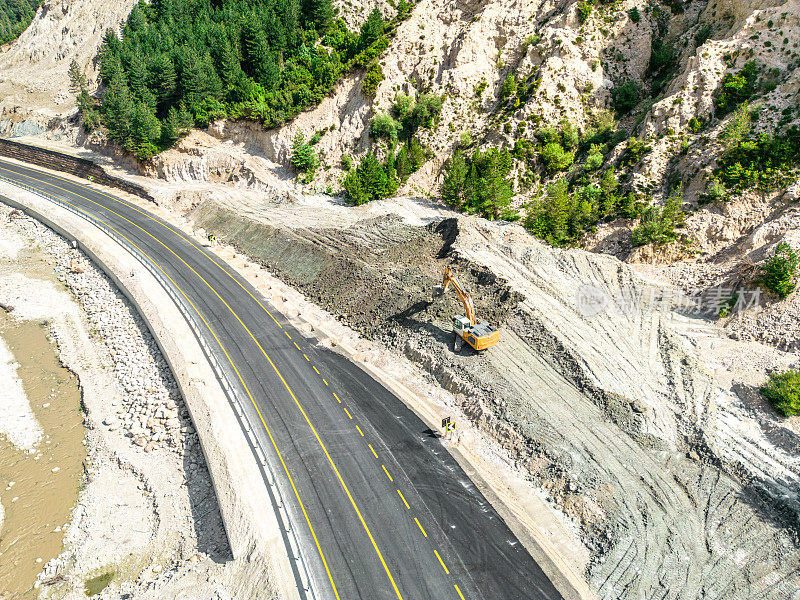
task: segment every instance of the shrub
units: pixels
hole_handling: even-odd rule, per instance
[[[450,205],[470,213],[476,213],[490,219],[498,219],[513,220],[517,218],[516,212],[509,209],[510,201],[513,194],[512,184],[508,177],[514,162],[509,151],[492,148],[483,151],[476,149],[471,156],[466,158],[459,147],[445,167],[445,176],[443,184],[443,199]]]
[[[631,21],[636,24],[640,22],[640,14],[637,7],[634,7],[628,11],[628,15]]]
[[[508,73],[508,74],[500,88],[499,100],[506,101],[517,93],[517,83],[513,73]]]
[[[715,174],[729,190],[740,191],[756,186],[763,192],[771,191],[796,178],[796,170],[800,161],[800,130],[795,126],[784,134],[773,136],[763,133],[756,137],[742,140],[736,146],[725,151],[719,160]]]
[[[701,117],[695,116],[690,119],[688,125],[689,130],[693,133],[699,133],[704,129],[706,125],[706,121],[705,117],[699,116]]]
[[[571,166],[574,160],[574,153],[566,151],[560,143],[556,142],[551,142],[544,145],[540,153],[540,157],[544,164],[546,169],[551,173],[553,173],[564,170]]]
[[[370,123],[370,134],[373,138],[377,139],[396,140],[398,136],[398,132],[402,127],[402,125],[388,114],[383,113],[375,116]]]
[[[390,165],[388,169],[381,163],[374,154],[367,154],[355,170],[350,170],[344,178],[342,184],[348,199],[351,203],[359,205],[378,198],[388,197],[397,190],[397,182],[393,174],[394,166]]]
[[[782,242],[777,245],[774,255],[766,262],[764,269],[764,282],[766,287],[777,294],[782,298],[786,298],[796,287],[796,279],[798,264],[798,259],[797,255],[787,242]]]
[[[722,117],[726,115],[736,108],[740,104],[748,100],[755,94],[757,79],[757,67],[755,61],[750,61],[737,73],[729,73],[724,76],[714,101],[716,110],[718,116]]]
[[[640,140],[637,138],[633,137],[628,139],[627,145],[622,158],[622,164],[626,166],[637,163],[642,159],[645,154],[649,153],[653,149],[644,140]]]
[[[800,414],[800,371],[794,370],[788,370],[778,373],[772,373],[769,378],[768,382],[759,389],[761,393],[772,405],[778,412],[785,416],[794,416]]]
[[[675,239],[675,227],[682,224],[683,218],[681,207],[683,196],[681,188],[677,188],[666,201],[663,207],[651,205],[646,208],[642,214],[640,224],[635,227],[631,236],[631,244],[635,247],[651,243],[659,245],[671,242]]]
[[[577,13],[578,19],[580,23],[584,23],[588,19],[591,14],[593,8],[591,3],[582,0],[577,3]]]
[[[700,47],[710,38],[712,31],[712,24],[704,24],[696,33],[694,38],[696,47]]]
[[[291,162],[292,164],[299,172],[313,174],[316,169],[319,165],[319,161],[311,144],[306,142],[303,134],[299,131],[293,140]]]
[[[611,93],[612,97],[612,102],[615,109],[619,114],[627,114],[637,105],[640,99],[641,87],[636,81],[627,81],[613,88]]]
[[[371,98],[375,95],[378,85],[385,79],[381,66],[377,63],[373,63],[368,69],[364,77],[362,84],[362,93],[366,96]]]
[[[591,147],[585,163],[585,168],[590,171],[598,170],[601,167],[604,160],[604,156],[602,150],[602,146],[594,144]]]

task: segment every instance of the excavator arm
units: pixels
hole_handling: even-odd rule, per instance
[[[450,284],[452,284],[454,289],[458,295],[464,306],[466,316],[472,326],[476,325],[475,311],[471,297],[468,292],[466,292],[453,272],[450,266],[447,266],[444,272],[442,287],[442,295],[446,292]]]

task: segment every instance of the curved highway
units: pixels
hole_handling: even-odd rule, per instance
[[[249,404],[250,422],[262,424],[257,434],[268,453],[300,539],[318,598],[345,600],[550,600],[562,598],[551,582],[428,427],[395,396],[350,361],[307,340],[270,307],[265,299],[220,258],[159,218],[119,198],[57,176],[0,159],[0,175],[56,197],[104,222],[146,254],[196,309],[205,326],[205,338]]]

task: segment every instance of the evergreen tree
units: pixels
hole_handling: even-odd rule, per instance
[[[447,167],[442,189],[442,193],[443,199],[448,205],[460,208],[463,203],[463,190],[468,170],[467,165],[460,148],[457,148]]]
[[[366,48],[379,39],[383,34],[385,24],[378,8],[376,6],[362,25],[359,38],[359,44],[362,49]]]

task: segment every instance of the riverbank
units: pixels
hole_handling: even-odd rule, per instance
[[[42,598],[86,598],[86,588],[95,593],[107,586],[103,597],[165,598],[180,594],[208,598],[235,596],[274,598],[269,577],[252,577],[247,564],[233,560],[200,445],[173,377],[144,323],[106,276],[56,234],[35,221],[0,204],[0,255],[5,256],[0,277],[0,304],[11,308],[14,320],[34,314],[46,322],[57,344],[60,361],[79,379],[87,427],[82,489],[64,531],[64,543],[58,556],[39,564],[36,586]],[[33,262],[9,257],[15,248],[36,257]]]

